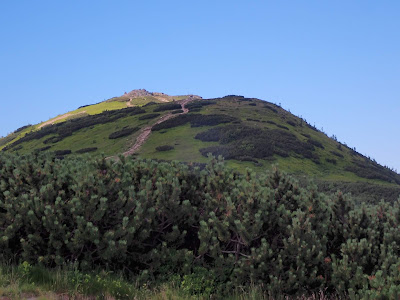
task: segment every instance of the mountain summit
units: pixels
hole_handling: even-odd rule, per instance
[[[128,93],[124,93],[123,97],[124,96],[127,96],[133,98],[144,97],[149,96],[153,96],[153,93],[146,91],[148,90],[142,89],[136,89],[134,90],[133,90]]]

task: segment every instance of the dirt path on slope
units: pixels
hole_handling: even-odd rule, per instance
[[[182,114],[187,114],[190,110],[184,106],[191,101],[196,100],[195,98],[187,98],[185,99],[180,101],[180,102],[183,112],[179,114],[175,114],[169,113],[168,114],[161,117],[157,120],[157,122],[150,126],[148,126],[142,129],[133,146],[127,151],[123,153],[124,156],[128,156],[134,154],[144,143],[148,138],[152,130],[153,126],[154,126],[161,123],[166,121],[167,120],[175,117]]]
[[[133,107],[134,105],[132,103],[133,98],[130,98],[128,102],[126,102],[127,107]]]
[[[83,111],[75,114],[67,113],[65,114],[50,120],[43,123],[39,126],[38,125],[38,129],[40,129],[45,126],[50,124],[54,124],[56,121],[61,120],[65,118],[68,118],[69,116],[73,116],[81,114],[86,113],[86,111]]]

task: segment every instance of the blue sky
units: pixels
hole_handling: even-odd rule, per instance
[[[0,1],[0,137],[28,123],[34,124],[86,104],[95,103],[137,88],[173,94],[197,94],[206,98],[235,94],[259,98],[276,103],[323,129],[329,135],[335,134],[339,140],[384,164],[400,170],[399,150],[400,108],[400,1],[142,1],[19,1]]]

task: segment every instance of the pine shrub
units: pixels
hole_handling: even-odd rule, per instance
[[[174,147],[170,145],[164,145],[156,147],[156,150],[159,151],[168,151],[174,149]]]
[[[120,130],[114,132],[109,135],[109,139],[115,139],[123,137],[130,135],[135,132],[139,130],[140,129],[139,127],[131,128],[127,127],[129,128],[124,128]]]
[[[35,153],[31,155],[20,156],[9,154],[0,154],[0,261],[27,262],[28,265],[59,266],[75,262],[83,270],[101,267],[111,270],[121,270],[145,281],[179,273],[184,280],[182,287],[190,293],[202,293],[207,296],[215,290],[220,288],[228,290],[253,283],[263,287],[272,297],[297,296],[322,291],[356,299],[367,298],[398,298],[400,287],[400,202],[356,206],[350,197],[339,192],[331,197],[317,192],[315,185],[304,189],[293,179],[277,170],[259,175],[249,170],[240,175],[227,168],[222,160],[211,157],[204,168],[172,162],[160,162],[123,157],[117,162],[78,156],[57,160],[53,153]]]
[[[79,153],[79,154],[91,152],[95,151],[99,148],[95,147],[91,147],[87,148],[83,148],[75,151],[75,153]]]
[[[141,120],[153,119],[161,115],[157,113],[151,113],[149,114],[148,114],[140,116],[139,117],[138,119]]]
[[[166,104],[161,104],[152,111],[155,112],[160,112],[168,110],[174,110],[179,109],[181,108],[181,104],[177,103],[168,103]]]

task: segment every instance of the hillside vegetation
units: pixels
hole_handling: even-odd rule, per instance
[[[40,154],[19,156],[2,153],[0,161],[0,262],[20,263],[28,275],[34,267],[61,268],[74,264],[78,272],[89,272],[95,268],[121,272],[128,278],[147,283],[173,280],[190,295],[217,296],[227,295],[237,288],[245,290],[255,285],[277,300],[286,297],[323,293],[356,299],[398,299],[400,292],[400,202],[357,206],[342,192],[330,197],[316,192],[315,187],[303,188],[290,177],[277,170],[259,175],[249,170],[242,175],[226,167],[222,161],[211,157],[203,169],[174,162],[170,163],[121,157],[118,162],[79,156],[58,160],[54,155]],[[112,292],[124,299],[128,286],[114,286]]]
[[[400,175],[388,168],[380,165],[338,141],[329,137],[302,119],[272,103],[256,99],[239,96],[227,96],[222,98],[210,99],[192,99],[185,107],[190,110],[188,114],[182,114],[179,101],[167,103],[157,103],[153,101],[141,106],[127,107],[110,111],[96,111],[96,115],[80,115],[76,118],[46,126],[37,131],[37,125],[25,128],[0,141],[2,151],[25,154],[35,151],[53,151],[62,156],[89,152],[96,157],[102,153],[108,156],[114,156],[125,152],[134,144],[142,129],[156,123],[161,118],[170,113],[177,115],[152,127],[152,132],[135,154],[139,157],[170,161],[175,160],[188,163],[206,163],[208,153],[223,156],[227,161],[228,166],[243,173],[247,166],[260,173],[276,164],[281,169],[300,178],[314,178],[322,191],[335,191],[337,187],[361,195],[364,202],[371,198],[361,191],[371,184],[380,186],[379,193],[372,192],[374,201],[379,201],[381,197],[392,201],[396,200],[400,192]],[[148,97],[147,100],[170,101],[170,96],[147,95],[147,91],[138,90],[130,96],[126,95],[108,100],[97,105],[124,104],[133,96]],[[93,110],[95,106],[81,107],[79,112]],[[140,98],[134,98],[130,103],[134,103]],[[185,99],[184,95],[173,100]]]
[[[4,138],[0,138],[0,150],[6,146],[11,144],[27,134],[41,129],[50,125],[60,123],[79,118],[102,113],[107,111],[123,109],[123,108],[141,106],[151,103],[161,103],[185,99],[188,96],[171,96],[161,93],[153,93],[143,89],[139,90],[134,90],[121,96],[112,98],[95,104],[88,105],[84,105],[75,110],[57,116],[49,120],[35,125],[23,126]],[[199,98],[201,97],[195,96],[193,96]]]
[[[364,156],[275,104],[257,99],[233,95],[215,99],[202,99],[197,96],[170,96],[139,89],[97,104],[83,107],[40,124],[23,126],[0,141],[0,296],[27,298],[50,291],[75,298],[83,295],[121,299],[147,299],[174,295],[174,299],[241,299],[248,296],[257,299],[282,299],[301,297],[368,299],[398,299],[400,295],[400,175]]]

